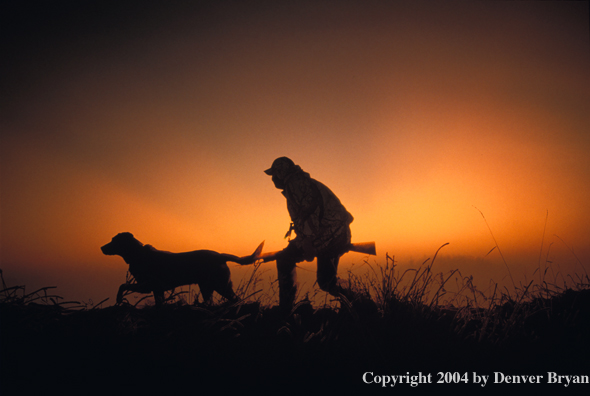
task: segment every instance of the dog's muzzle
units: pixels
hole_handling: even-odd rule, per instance
[[[101,247],[101,250],[103,254],[108,255],[112,255],[116,254],[112,251],[112,248],[111,243],[109,243]]]

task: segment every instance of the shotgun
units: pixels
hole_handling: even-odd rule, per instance
[[[362,253],[370,255],[376,255],[376,249],[375,242],[364,242],[360,243],[351,243],[348,247],[347,253],[349,251]],[[263,260],[263,262],[275,261],[282,252],[283,251],[276,251],[272,252],[262,253],[257,256],[258,258]]]

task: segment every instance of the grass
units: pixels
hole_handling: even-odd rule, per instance
[[[369,269],[361,276],[348,272],[348,284],[358,297],[313,307],[309,296],[302,296],[291,313],[283,317],[271,303],[277,288],[273,283],[270,293],[262,293],[260,265],[253,266],[251,273],[235,286],[241,301],[234,303],[216,301],[210,305],[201,304],[197,290],[171,293],[164,307],[141,305],[144,300],[118,306],[102,307],[104,301],[91,307],[74,301],[63,301],[50,286],[29,293],[24,286],[6,286],[3,277],[0,293],[0,325],[1,369],[3,386],[22,391],[41,383],[44,389],[96,385],[151,389],[157,385],[168,387],[185,381],[196,389],[204,384],[220,387],[227,391],[260,391],[279,386],[294,391],[312,387],[326,391],[368,389],[360,378],[366,370],[382,374],[404,374],[408,372],[478,372],[488,374],[499,371],[521,374],[543,374],[547,371],[588,374],[590,345],[590,279],[587,273],[560,278],[555,274],[549,283],[550,263],[538,271],[538,281],[515,286],[511,292],[495,287],[485,294],[474,286],[473,279],[454,270],[446,274],[435,272],[436,259],[445,244],[417,268],[401,270],[393,257],[386,255],[384,265],[363,263]]]

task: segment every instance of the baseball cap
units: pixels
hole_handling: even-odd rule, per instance
[[[276,159],[275,159],[272,164],[270,168],[264,171],[267,175],[273,175],[275,172],[280,171],[284,171],[289,169],[295,166],[294,162],[290,159],[286,157],[280,157]]]

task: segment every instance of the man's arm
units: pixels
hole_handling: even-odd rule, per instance
[[[289,209],[296,233],[300,236],[311,236],[317,234],[319,226],[321,210],[323,203],[321,193],[316,185],[309,179],[299,180],[291,185],[288,193],[292,201]]]

